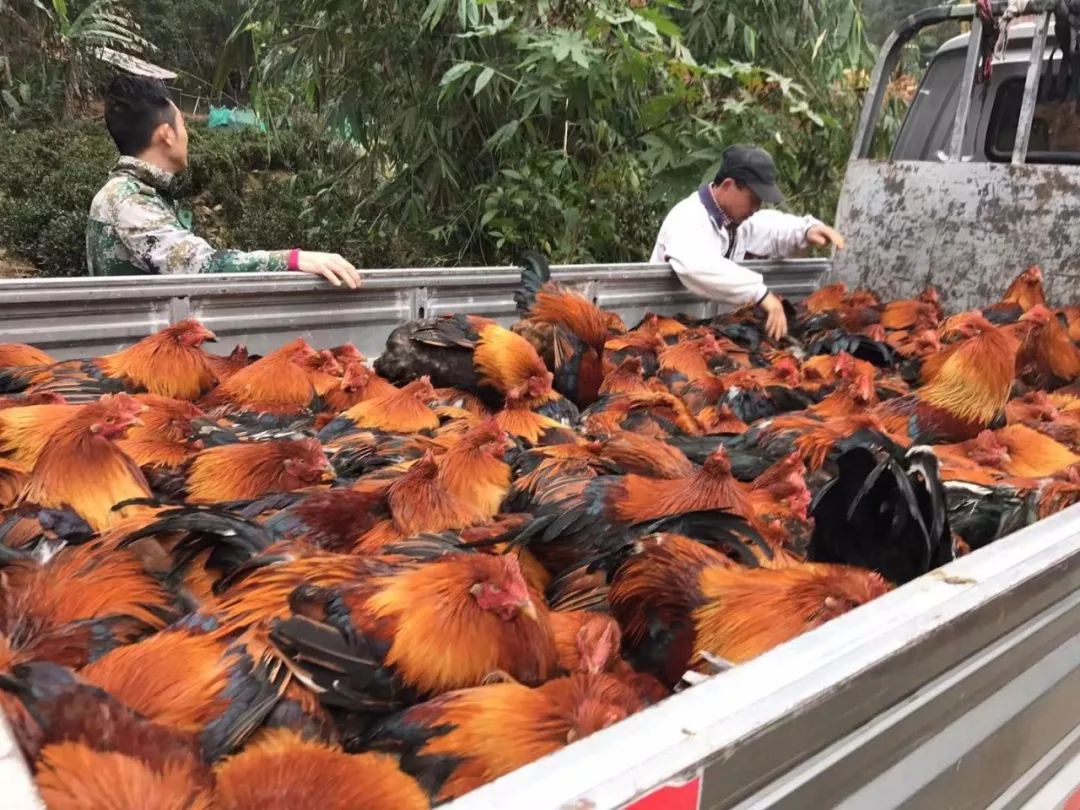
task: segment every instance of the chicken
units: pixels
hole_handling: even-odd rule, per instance
[[[540,561],[557,572],[573,567],[609,550],[612,544],[621,544],[621,531],[664,518],[710,509],[725,509],[754,522],[754,510],[748,490],[731,475],[731,463],[725,448],[718,447],[693,474],[683,478],[661,479],[637,475],[570,478],[557,483],[546,492],[533,512],[545,525],[530,541],[530,548]]]
[[[671,535],[652,535],[635,544],[629,557],[614,572],[610,594],[612,611],[624,631],[626,652],[637,670],[652,673],[668,686],[674,686],[689,667],[700,666],[697,654],[703,652],[736,663],[750,659],[888,591],[888,585],[877,574],[853,567],[823,564],[797,564],[778,569],[743,568],[722,553],[691,540]]]
[[[312,410],[316,395],[311,378],[305,367],[317,354],[305,340],[299,338],[238,371],[219,385],[198,403],[206,409],[215,409],[231,414],[243,413],[268,414],[279,416],[295,416]]]
[[[244,344],[238,344],[228,356],[221,356],[207,353],[207,361],[211,371],[219,384],[226,381],[236,373],[244,368],[256,359],[251,356]]]
[[[0,676],[0,688],[19,700],[25,711],[23,723],[16,723],[14,731],[27,758],[35,764],[38,788],[49,807],[113,807],[128,810],[144,807],[146,796],[154,796],[154,806],[171,810],[211,810],[211,781],[193,737],[147,721],[98,688],[83,683],[66,668],[50,663],[34,663],[17,666],[11,676]]]
[[[275,730],[214,767],[214,807],[218,810],[296,810],[303,807],[318,807],[327,810],[350,810],[361,807],[371,810],[426,810],[430,805],[425,793],[415,781],[400,770],[394,758],[385,754],[369,753],[352,755],[318,741],[307,740],[293,731]]]
[[[189,319],[166,328],[117,353],[92,359],[59,363],[34,382],[34,389],[62,394],[69,401],[90,401],[105,393],[136,393],[145,392],[175,399],[197,400],[218,382],[210,366],[209,355],[201,348],[205,342],[216,340],[215,335],[195,320]]]
[[[1002,324],[1015,322],[1026,312],[1036,306],[1047,304],[1042,284],[1043,277],[1041,268],[1033,265],[1021,273],[1008,287],[1000,302],[983,309],[983,314],[992,324]]]
[[[204,632],[198,620],[186,620],[139,642],[115,649],[85,667],[80,674],[85,681],[101,688],[147,719],[166,727],[197,736],[205,759],[214,761],[236,749],[256,730],[274,707],[283,689],[283,684],[275,683],[271,671],[252,658],[242,642],[226,643]],[[179,672],[184,673],[184,688],[178,689],[174,679]]]
[[[195,431],[194,422],[206,416],[195,404],[184,400],[177,400],[150,394],[139,394],[134,398],[145,407],[139,414],[141,425],[129,427],[125,437],[116,442],[117,447],[134,462],[151,478],[157,473],[166,473],[177,470],[202,447],[202,441],[193,438]]]
[[[367,711],[393,711],[418,698],[481,684],[493,671],[503,671],[524,684],[539,684],[554,675],[557,659],[548,612],[542,601],[529,592],[516,556],[489,554],[447,554],[420,566],[391,566],[386,574],[337,588],[301,587],[289,598],[295,615],[276,624],[270,637],[279,651],[291,661],[289,669],[327,705]],[[441,656],[431,657],[432,648],[442,650]]]
[[[520,286],[514,297],[522,319],[513,329],[526,337],[534,336],[531,341],[546,365],[554,374],[553,383],[556,390],[580,407],[586,407],[596,400],[604,378],[603,357],[605,345],[610,335],[605,313],[584,297],[552,281],[547,261],[536,252],[526,252],[522,258],[524,265]]]
[[[178,481],[162,482],[161,491],[172,496],[183,496],[189,503],[216,503],[251,500],[272,492],[286,492],[326,482],[330,476],[330,464],[320,443],[314,439],[302,439],[239,443],[206,449],[198,452],[185,464]]]
[[[576,410],[552,388],[553,376],[528,340],[490,320],[474,316],[449,316],[433,320],[411,322],[395,330],[388,339],[387,348],[375,364],[376,371],[392,382],[427,376],[437,387],[455,387],[476,395],[492,410],[514,404],[550,416],[565,414],[576,417]]]
[[[868,441],[853,442],[838,459],[838,475],[827,484],[818,495],[813,506],[814,530],[808,550],[811,561],[854,565],[877,572],[892,584],[903,584],[952,560],[955,555],[950,532],[944,492],[935,455],[926,448],[913,448],[905,453],[885,437],[879,435]]]
[[[999,328],[986,324],[981,334],[962,343],[945,361],[931,382],[912,394],[882,403],[874,410],[891,432],[909,435],[914,441],[960,441],[973,437],[993,423],[1002,415],[1011,392],[1015,365],[1021,343]]]
[[[434,803],[448,801],[613,724],[645,707],[645,702],[630,686],[610,675],[581,675],[554,680],[532,689],[518,683],[501,683],[453,692],[418,705],[383,723],[373,732],[371,746],[376,750],[403,751],[402,764],[429,792]]]
[[[116,445],[116,440],[123,437],[129,427],[141,424],[137,416],[145,406],[126,394],[104,395],[98,402],[78,407],[63,424],[56,428],[40,452],[19,499],[19,503],[48,508],[70,508],[97,531],[110,528],[124,516],[126,510],[113,510],[117,505],[129,500],[147,498],[151,495],[148,483],[140,470]]]

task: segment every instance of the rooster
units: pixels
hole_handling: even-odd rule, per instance
[[[125,437],[117,441],[117,447],[134,462],[151,478],[156,474],[167,474],[181,468],[203,445],[200,441],[192,438],[195,430],[193,422],[206,416],[196,405],[188,401],[171,399],[150,394],[139,394],[134,398],[145,407],[139,414],[141,425],[129,427]]]
[[[534,689],[515,683],[499,683],[449,693],[411,708],[379,725],[372,733],[371,748],[402,754],[402,766],[418,780],[436,803],[449,801],[644,709],[646,703],[630,686],[611,675],[577,675],[554,680]]]
[[[91,359],[62,362],[52,367],[34,383],[34,390],[58,392],[71,402],[97,399],[101,394],[122,392],[133,393],[145,392],[175,399],[197,400],[214,386],[217,380],[211,368],[208,355],[201,347],[206,342],[216,340],[214,334],[197,321],[188,319],[166,328],[117,353]]]
[[[478,554],[449,554],[422,565],[389,566],[386,573],[355,584],[335,588],[301,587],[289,598],[295,615],[276,624],[270,636],[276,648],[290,660],[290,670],[327,705],[365,711],[392,711],[417,698],[480,684],[493,671],[503,671],[524,684],[540,684],[554,674],[557,658],[546,605],[529,592],[516,556]],[[437,658],[429,654],[433,648],[443,651]]]
[[[229,414],[268,414],[280,417],[295,416],[317,410],[315,389],[306,366],[318,354],[302,339],[297,339],[238,371],[202,399],[199,404],[206,409],[216,409]]]
[[[218,503],[250,500],[274,492],[287,492],[327,482],[331,475],[329,462],[320,443],[314,439],[302,439],[240,443],[210,448],[197,452],[183,467],[179,480],[161,481],[161,493],[174,497],[183,496],[189,503]]]
[[[1021,273],[1008,287],[1000,302],[984,309],[982,314],[992,323],[998,325],[1016,322],[1026,312],[1036,306],[1047,304],[1042,284],[1043,278],[1042,269],[1033,265]]]
[[[147,796],[153,796],[154,807],[164,810],[211,810],[211,780],[194,737],[146,720],[102,690],[81,681],[66,668],[43,662],[17,666],[11,675],[0,676],[0,688],[18,699],[25,709],[24,722],[16,722],[14,730],[27,759],[35,764],[37,787],[48,807],[141,807]]]
[[[138,415],[145,407],[132,397],[122,393],[103,396],[100,401],[79,407],[49,438],[37,459],[19,499],[20,503],[53,509],[70,508],[96,530],[100,531],[115,525],[125,512],[113,508],[128,500],[148,498],[151,493],[143,472],[115,445],[129,427],[141,424]]]
[[[434,398],[434,390],[428,377],[421,377],[400,389],[394,388],[380,396],[363,399],[328,424],[319,434],[320,441],[331,442],[346,437],[358,430],[371,429],[393,433],[414,433],[433,430],[439,426],[439,418],[428,403]]]
[[[595,401],[604,378],[603,359],[605,344],[610,335],[605,313],[584,297],[552,281],[548,264],[545,258],[533,251],[522,255],[524,266],[521,276],[521,286],[514,296],[521,319],[513,330],[528,338],[554,375],[554,389],[580,407],[586,407]]]
[[[890,432],[908,435],[912,440],[927,442],[961,441],[975,436],[1000,418],[1011,393],[1020,342],[1001,329],[985,324],[981,334],[959,345],[943,363],[931,382],[912,394],[887,401],[873,411],[880,416]]]
[[[363,807],[367,810],[427,810],[430,804],[423,790],[412,778],[401,771],[393,757],[378,753],[349,754],[319,741],[308,740],[291,730],[274,730],[248,746],[242,751],[217,764],[214,769],[214,807],[218,810],[295,810],[299,807],[319,807],[339,809]]]
[[[557,483],[545,493],[533,513],[547,524],[530,538],[530,548],[540,561],[556,572],[574,567],[621,544],[622,531],[668,517],[706,510],[726,509],[754,523],[754,508],[748,489],[733,477],[730,459],[722,445],[710,455],[700,469],[683,478],[660,479],[637,475],[570,478]]]
[[[822,564],[796,564],[777,569],[741,567],[723,553],[686,538],[664,534],[645,537],[629,548],[630,554],[614,571],[610,593],[611,608],[624,632],[626,653],[637,670],[651,673],[672,688],[687,669],[704,665],[697,653],[706,653],[739,664],[886,592],[889,586],[875,573],[847,566]]]
[[[258,358],[251,356],[245,344],[237,344],[228,356],[221,356],[213,354],[207,354],[207,361],[214,376],[218,383],[224,382]]]
[[[955,556],[949,524],[944,490],[940,478],[937,459],[929,449],[920,446],[904,452],[883,435],[851,439],[837,463],[839,473],[819,493],[812,506],[814,529],[809,548],[809,559],[818,562],[845,563],[876,571],[891,583],[901,585],[952,560]]]
[[[494,410],[513,404],[556,418],[563,416],[572,419],[576,417],[576,409],[552,389],[553,376],[530,343],[519,335],[498,325],[495,321],[477,316],[449,316],[432,320],[410,322],[391,332],[385,351],[375,363],[376,371],[394,383],[427,376],[436,387],[455,387],[478,396],[486,406]]]
[[[275,683],[269,671],[252,659],[242,642],[226,643],[204,632],[198,618],[183,621],[140,642],[115,649],[85,667],[80,674],[84,680],[101,688],[144,717],[156,723],[198,737],[204,758],[213,762],[239,747],[259,726],[274,707],[282,691],[282,684]],[[177,689],[173,679],[178,672],[184,672],[185,689]]]

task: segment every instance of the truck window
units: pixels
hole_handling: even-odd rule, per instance
[[[1036,106],[1027,160],[1032,163],[1080,164],[1080,109],[1070,100],[1056,101],[1039,101]],[[1007,162],[1011,160],[1024,87],[1024,78],[1017,77],[1002,81],[995,99],[987,131],[985,150],[988,160],[995,162]],[[1046,80],[1044,77],[1040,90],[1040,96],[1046,97]]]

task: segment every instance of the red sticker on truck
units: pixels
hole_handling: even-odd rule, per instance
[[[701,776],[700,772],[690,780],[661,786],[645,796],[626,806],[623,810],[699,810],[701,798]]]

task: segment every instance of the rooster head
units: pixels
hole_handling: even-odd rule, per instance
[[[314,485],[326,480],[331,470],[331,466],[320,443],[315,439],[304,439],[290,444],[283,465],[286,474],[295,479],[308,485]]]
[[[179,322],[163,330],[158,334],[169,336],[182,346],[199,347],[205,342],[216,342],[216,335],[198,321],[194,319],[188,319]]]
[[[144,405],[130,395],[120,393],[102,396],[97,402],[84,406],[81,416],[86,419],[89,432],[107,439],[120,438],[130,427],[144,424],[137,416],[146,409]]]
[[[476,556],[477,580],[470,588],[470,592],[482,610],[493,612],[505,621],[510,621],[520,615],[536,621],[537,613],[526,583],[518,558],[514,554],[491,555],[481,554]]]

